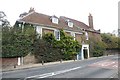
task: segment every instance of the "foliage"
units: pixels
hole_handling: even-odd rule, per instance
[[[5,26],[10,26],[10,22],[5,18],[6,16],[4,12],[2,11],[0,11],[0,23],[2,23],[3,28]],[[0,24],[0,25],[1,25],[2,24]]]
[[[32,47],[30,46],[34,43],[32,41],[33,35],[27,34],[26,31],[27,33],[27,28],[24,34],[21,29],[22,28],[17,28],[17,29],[13,27],[5,26],[7,27],[3,27],[2,30],[2,57],[12,57],[25,56],[32,51]]]
[[[45,35],[44,34],[43,39],[37,38],[37,35],[36,38],[34,41],[34,52],[36,59],[37,57],[38,62],[43,62],[41,61],[48,62],[57,61],[61,59],[61,55],[60,54],[59,49],[58,49],[54,47],[53,48],[53,43],[55,42],[52,42],[56,40],[55,39],[53,35],[54,34],[49,33]]]
[[[90,50],[91,56],[98,57],[103,55],[106,48],[106,44],[101,41],[97,41],[94,37],[90,37],[89,41],[88,42],[90,46]]]
[[[61,49],[61,53],[64,54],[63,60],[64,59],[73,59],[77,54],[80,50],[81,46],[78,42],[79,41],[73,40],[73,37],[69,36],[67,36],[63,30],[60,30],[60,41],[57,42],[56,46],[60,48]]]
[[[102,35],[101,33],[102,41],[107,45],[106,49],[118,49],[118,45],[119,43],[118,42],[119,38],[111,34],[103,33]]]
[[[35,39],[34,44],[34,52],[36,53],[34,53],[38,60],[38,62],[41,62],[42,60],[46,62],[55,61],[61,60],[62,59],[66,60],[71,59],[73,59],[79,51],[81,47],[81,45],[76,41],[74,41],[72,37],[68,36],[67,37],[62,29],[60,32],[60,40],[56,40],[55,37],[52,33],[48,33],[43,36],[42,39],[38,38]]]
[[[103,54],[105,50],[105,44],[102,42],[95,42],[94,48],[93,51],[93,56],[96,57],[103,56]]]

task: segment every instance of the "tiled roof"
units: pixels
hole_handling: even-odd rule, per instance
[[[74,31],[81,32],[81,29],[89,29],[89,26],[85,24],[82,22],[72,19],[66,17],[60,16],[61,17],[57,19],[59,19],[59,23],[57,24],[52,23],[50,17],[51,19],[51,16],[39,13],[38,13],[34,11],[34,12],[29,13],[29,14],[22,18],[17,21],[20,21],[28,23],[36,24],[40,25],[44,25],[48,27],[56,27],[54,28],[69,30]],[[69,19],[72,23],[73,21],[73,27],[69,27],[66,22],[66,19]]]
[[[89,26],[85,24],[82,22],[69,18],[63,16],[59,16],[61,17],[59,18],[65,22],[67,20],[71,20],[69,21],[73,22],[74,26],[73,27],[81,28],[85,29],[89,29]],[[65,26],[65,23],[64,24]]]

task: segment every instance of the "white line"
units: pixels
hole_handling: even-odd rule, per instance
[[[75,70],[81,68],[81,66],[79,67],[77,67],[69,69],[59,71],[48,73],[43,74],[39,75],[31,76],[26,78],[44,78],[56,75],[64,73]]]

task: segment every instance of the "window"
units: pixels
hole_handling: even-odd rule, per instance
[[[52,19],[52,23],[58,24],[58,18],[56,16],[52,16],[51,19]]]
[[[73,32],[71,32],[71,35],[75,41],[75,33]]]
[[[37,38],[41,38],[42,36],[42,28],[39,26],[36,27]]]
[[[53,23],[58,24],[58,19],[57,18],[53,18],[52,21]]]
[[[89,33],[85,32],[86,40],[90,39],[88,38],[88,34]]]
[[[55,36],[56,40],[60,40],[60,31],[59,30],[55,30]]]
[[[73,27],[73,22],[72,22],[68,19],[66,20],[69,27]]]
[[[73,23],[72,22],[68,22],[68,26],[71,27],[73,27]]]
[[[23,26],[21,25],[23,24],[18,24],[19,27]]]

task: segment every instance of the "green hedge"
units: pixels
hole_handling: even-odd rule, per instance
[[[32,29],[33,29],[31,25],[31,28],[29,25],[29,28],[23,29],[26,31],[22,32],[22,29],[19,27],[15,28],[17,27],[13,27],[5,26],[7,27],[2,27],[2,55],[0,57],[12,57],[25,56],[32,51],[32,47],[33,41],[32,42],[34,34],[35,33],[28,34],[30,33],[28,33],[30,29],[34,32]]]
[[[61,59],[63,60],[67,60],[74,59],[77,54],[79,51],[81,47],[81,45],[76,41],[74,41],[72,37],[68,36],[66,36],[64,32],[63,32],[61,29],[60,34],[61,39],[57,41],[52,33],[45,34],[43,37],[43,39],[37,38],[34,40],[34,53],[36,57],[38,60],[38,62],[43,62],[41,61],[47,62],[56,61],[60,61]]]

